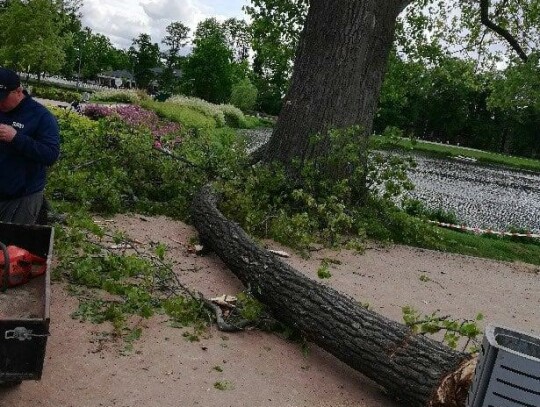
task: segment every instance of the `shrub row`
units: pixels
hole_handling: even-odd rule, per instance
[[[31,86],[31,94],[36,97],[58,101],[69,102],[79,102],[82,100],[82,96],[79,92],[51,86]]]

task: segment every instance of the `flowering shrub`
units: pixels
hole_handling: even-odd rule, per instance
[[[144,97],[141,92],[134,89],[109,89],[96,92],[91,96],[93,101],[111,102],[124,103],[135,103],[140,102],[143,97]]]
[[[179,105],[186,106],[202,113],[208,116],[213,118],[216,122],[217,127],[222,127],[226,125],[226,121],[224,113],[220,105],[216,105],[208,102],[201,99],[179,95],[175,95],[168,99],[167,98],[167,102]]]
[[[161,120],[155,112],[144,109],[136,105],[103,106],[101,105],[90,104],[83,107],[83,114],[92,119],[97,119],[114,116],[118,117],[121,121],[134,128],[144,128],[150,130],[153,136],[156,141],[165,141],[173,137],[175,142],[179,141],[179,135],[182,129],[179,123]]]
[[[244,115],[242,111],[237,107],[230,104],[224,104],[219,106],[223,113],[227,124],[232,127],[238,128],[245,127],[246,120]]]

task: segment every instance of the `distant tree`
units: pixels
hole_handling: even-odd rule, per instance
[[[233,83],[231,94],[230,103],[244,111],[248,111],[253,110],[256,104],[257,100],[257,88],[250,82],[248,78],[244,78],[244,79],[234,84]]]
[[[133,40],[132,44],[129,49],[129,53],[133,66],[134,77],[138,88],[144,89],[148,88],[154,78],[153,68],[159,67],[161,65],[160,58],[160,51],[157,43],[152,43],[150,35],[143,33]]]
[[[239,62],[248,60],[249,52],[251,41],[250,29],[248,25],[245,21],[234,18],[229,18],[222,24],[230,47],[233,51],[235,60]]]
[[[536,158],[540,157],[540,145],[538,131],[540,123],[540,54],[534,53],[529,55],[525,63],[517,62],[511,63],[503,72],[498,72],[492,84],[492,89],[487,102],[490,110],[496,116],[504,118],[496,130],[499,135],[498,146],[498,151],[509,154],[530,156]]]
[[[113,47],[110,52],[110,61],[112,70],[131,70],[132,68],[130,55],[128,50],[118,49]]]
[[[250,6],[245,7],[246,12],[250,16],[252,21],[250,26],[251,46],[254,52],[253,65],[253,81],[259,92],[258,100],[259,109],[272,114],[278,114],[281,109],[282,100],[288,88],[290,76],[292,72],[293,61],[299,38],[301,29],[303,27],[308,6],[308,0],[252,0]]]
[[[203,21],[199,24],[195,33],[194,44],[194,50],[187,60],[184,67],[183,78],[186,90],[196,96],[215,103],[227,102],[230,96],[233,79],[233,57],[231,49],[228,46],[226,36],[223,28],[215,18],[211,18]]]
[[[166,27],[167,34],[161,42],[169,48],[164,54],[166,61],[166,66],[169,68],[180,68],[180,50],[188,44],[189,40],[188,38],[190,29],[181,22],[173,22]]]
[[[82,52],[81,57],[83,64],[82,74],[84,78],[94,78],[101,72],[105,70],[113,70],[115,62],[114,58],[115,50],[109,38],[101,34],[94,34],[90,32],[81,48]],[[124,67],[129,67],[127,63]]]
[[[75,35],[82,30],[82,23],[81,21],[82,15],[80,10],[83,4],[83,0],[57,0],[58,14],[58,19],[62,28],[61,29],[61,35],[72,34],[70,35]]]
[[[0,15],[0,59],[7,65],[15,69],[38,74],[39,79],[44,72],[53,73],[58,72],[62,66],[65,55],[63,49],[65,40],[60,34],[62,25],[58,18],[59,10],[56,3],[49,0],[10,0],[9,4]]]
[[[162,57],[165,61],[165,67],[158,79],[160,89],[163,93],[168,94],[178,93],[180,91],[181,85],[180,79],[176,71],[181,69],[185,60],[185,57],[180,55],[180,51],[189,43],[189,33],[190,29],[181,22],[173,22],[166,27],[167,34],[162,41],[163,44],[169,48],[162,54]]]

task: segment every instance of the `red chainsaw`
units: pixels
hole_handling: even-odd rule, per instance
[[[6,246],[0,242],[0,257],[1,279],[2,283],[1,290],[4,291],[9,287],[13,287],[27,283],[32,278],[44,274],[46,270],[46,259],[39,256],[35,255],[24,249],[14,245]]]

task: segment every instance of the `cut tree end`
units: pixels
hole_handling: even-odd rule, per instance
[[[473,379],[477,363],[477,359],[475,356],[464,361],[456,371],[449,374],[442,380],[440,385],[434,394],[427,407],[465,407],[468,392]]]

